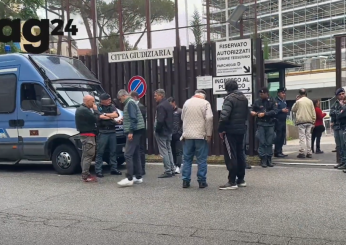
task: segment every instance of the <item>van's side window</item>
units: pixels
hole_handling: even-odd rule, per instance
[[[15,74],[2,74],[4,75],[0,75],[0,114],[6,114],[14,112],[16,107],[16,96],[17,78]]]
[[[42,112],[41,107],[41,99],[44,98],[48,98],[50,97],[43,87],[42,86],[38,84],[29,83],[25,83],[21,85],[21,107],[23,111],[29,111]]]

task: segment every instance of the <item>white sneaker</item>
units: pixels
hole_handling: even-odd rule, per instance
[[[175,172],[175,174],[180,174],[180,168],[178,167],[176,167]]]
[[[117,183],[119,185],[123,187],[125,187],[132,186],[134,182],[133,180],[131,181],[127,179],[129,178],[126,178],[122,180]]]
[[[133,181],[135,184],[139,184],[143,183],[143,178],[138,179],[135,177],[133,177]]]

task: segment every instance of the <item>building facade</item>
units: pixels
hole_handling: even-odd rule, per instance
[[[335,66],[335,46],[334,35],[341,34],[346,32],[346,0],[257,0],[257,8],[255,7],[254,0],[243,0],[243,4],[248,7],[243,16],[244,20],[243,23],[244,37],[250,37],[254,35],[256,23],[257,25],[257,33],[261,37],[268,47],[269,59],[279,59],[296,63],[302,65],[301,70],[325,69]],[[232,26],[226,22],[238,4],[240,0],[211,0],[210,15],[212,25],[211,30],[213,40],[218,41],[229,39],[239,38],[240,33],[239,29]],[[257,10],[257,21],[255,21],[255,12]]]

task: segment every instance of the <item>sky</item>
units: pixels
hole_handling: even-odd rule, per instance
[[[202,15],[202,0],[178,0],[179,16],[179,26],[184,26],[188,25],[191,20],[191,16],[196,8]],[[169,31],[153,32],[152,35],[152,48],[158,48],[175,47],[175,33],[174,29]],[[78,31],[77,35],[71,37],[75,39],[82,38],[88,38],[88,36],[82,20],[79,16],[71,16],[74,20],[73,24],[77,25]],[[190,29],[187,35],[186,29],[180,29],[179,32],[180,37],[181,45],[187,45],[194,41],[194,37]],[[157,30],[171,28],[175,28],[175,21],[173,18],[173,21],[168,23],[164,23],[157,25],[152,25],[152,31]],[[78,49],[90,49],[90,44],[89,40],[82,40],[77,41]],[[138,45],[138,49],[147,49],[147,38],[145,34]],[[129,36],[128,41],[133,45],[137,40],[140,34],[134,34]],[[46,14],[44,9],[40,9],[38,12],[39,18],[45,18]],[[48,19],[52,20],[58,17],[58,16],[48,12]],[[188,2],[187,10],[186,12],[185,2]],[[185,18],[188,17],[188,20]]]

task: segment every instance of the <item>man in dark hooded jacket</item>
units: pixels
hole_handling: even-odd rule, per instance
[[[236,81],[232,80],[225,81],[225,88],[228,94],[225,98],[220,116],[218,131],[221,138],[224,142],[225,153],[224,156],[226,165],[229,172],[228,181],[225,185],[218,187],[222,190],[231,190],[246,186],[245,179],[244,181],[246,164],[244,150],[244,136],[246,132],[246,122],[249,116],[248,101],[242,92],[238,91],[238,85]]]

